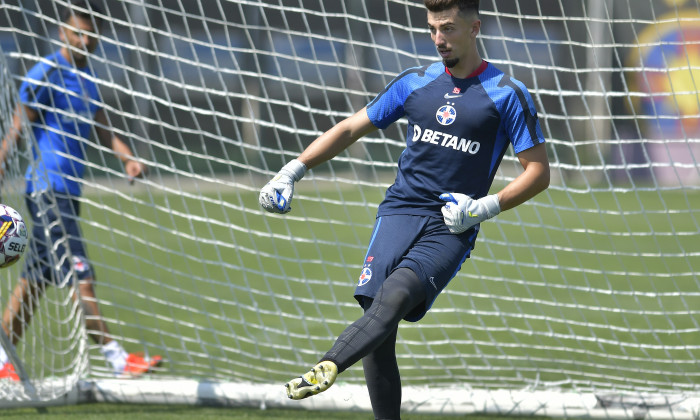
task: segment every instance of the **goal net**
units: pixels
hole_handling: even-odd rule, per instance
[[[129,351],[162,356],[166,363],[142,380],[117,380],[84,327],[85,316],[69,288],[49,288],[16,347],[8,344],[13,337],[0,334],[0,342],[25,381],[0,380],[0,406],[63,403],[84,399],[369,410],[360,363],[345,372],[328,392],[301,402],[287,401],[282,383],[310,368],[361,311],[352,298],[378,205],[394,177],[397,160],[405,146],[406,120],[364,138],[333,160],[314,169],[297,186],[291,213],[283,216],[264,213],[257,203],[259,188],[318,135],[369,102],[400,70],[437,61],[421,1],[221,0],[93,0],[102,8],[104,23],[97,50],[90,57],[111,126],[149,168],[148,176],[130,185],[118,160],[93,138],[83,141],[87,166],[81,200],[81,225],[97,280],[97,296],[110,331]],[[400,326],[397,346],[406,412],[477,413],[555,416],[697,418],[700,412],[700,11],[697,1],[606,0],[481,1],[481,56],[525,84],[533,96],[547,144],[552,173],[551,187],[529,202],[484,224],[473,254],[422,321]],[[7,133],[17,101],[17,87],[33,64],[62,46],[58,36],[60,0],[4,0],[0,2],[0,134]],[[2,201],[24,213],[24,175],[35,139],[25,121],[24,141],[9,154],[2,189]],[[521,172],[517,157],[507,152],[491,191],[497,191]],[[0,272],[0,300],[3,310],[22,269],[21,263]]]

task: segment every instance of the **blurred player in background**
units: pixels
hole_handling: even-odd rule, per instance
[[[364,310],[364,315],[344,330],[332,347],[310,371],[286,384],[288,398],[301,399],[322,392],[332,385],[337,375],[361,359],[375,419],[400,419],[401,385],[395,350],[398,326],[401,320],[419,321],[471,254],[481,223],[526,201],[549,186],[549,165],[543,136],[532,99],[524,85],[482,59],[476,46],[481,26],[478,0],[424,0],[430,35],[443,61],[404,71],[364,108],[327,131],[306,148],[300,156],[287,164],[260,192],[260,203],[265,210],[280,213],[289,212],[295,182],[300,180],[307,170],[331,159],[360,138],[377,129],[383,129],[404,116],[408,120],[407,145],[399,160],[397,176],[378,208],[376,221],[354,296]],[[489,190],[501,160],[510,144],[524,171],[497,193],[489,195]]]
[[[112,133],[92,71],[88,65],[88,56],[97,48],[102,12],[88,0],[76,0],[62,10],[59,36],[64,46],[34,66],[28,73],[20,89],[20,102],[14,114],[12,127],[3,140],[0,156],[3,171],[8,152],[20,139],[23,115],[30,122],[36,141],[34,159],[26,173],[26,203],[33,222],[33,229],[25,268],[3,313],[2,327],[15,346],[31,320],[33,310],[48,285],[71,286],[76,278],[79,292],[73,299],[80,299],[89,336],[101,346],[101,351],[118,375],[128,377],[140,376],[161,362],[160,355],[147,359],[140,355],[127,353],[119,343],[111,337],[100,311],[95,295],[93,270],[87,258],[78,222],[81,187],[85,158],[82,143],[89,140],[93,127],[100,143],[112,149],[117,157],[122,160],[127,176],[132,180],[143,175],[146,168],[136,160],[129,146]],[[0,378],[19,379],[5,351],[0,346]]]

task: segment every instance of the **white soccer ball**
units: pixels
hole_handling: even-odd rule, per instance
[[[26,249],[28,241],[28,231],[22,216],[13,208],[0,203],[0,268],[5,268],[10,266],[17,262],[21,257]]]

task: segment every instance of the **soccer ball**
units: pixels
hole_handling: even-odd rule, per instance
[[[21,215],[11,207],[0,203],[0,268],[5,268],[10,266],[17,262],[23,254],[27,246],[28,240],[28,233],[27,228]]]

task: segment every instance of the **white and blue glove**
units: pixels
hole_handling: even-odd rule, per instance
[[[475,200],[465,194],[455,193],[442,193],[439,198],[447,203],[441,209],[445,222],[451,233],[456,234],[462,233],[473,226],[493,217],[500,213],[500,205],[498,197],[496,194],[486,196],[482,198]]]
[[[294,190],[294,183],[302,179],[307,169],[301,161],[294,159],[285,165],[272,180],[267,183],[262,189],[259,196],[259,203],[268,212],[284,214],[290,211]]]

